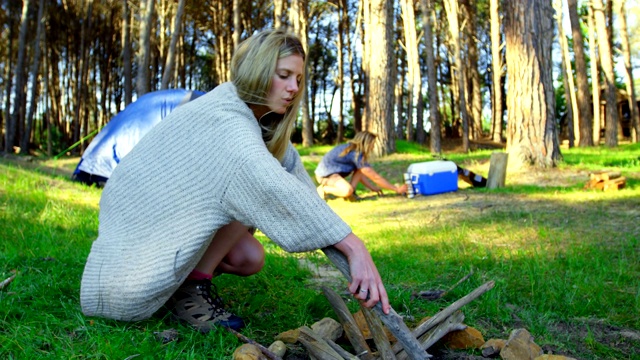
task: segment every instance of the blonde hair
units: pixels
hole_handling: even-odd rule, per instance
[[[356,152],[356,159],[362,154],[364,163],[368,161],[370,153],[373,149],[374,144],[378,136],[368,131],[361,131],[356,134],[353,139],[348,141],[348,145],[343,151],[340,155],[340,157],[347,155],[349,152],[354,151]]]
[[[231,61],[231,80],[237,89],[240,99],[247,103],[268,106],[267,99],[278,60],[291,55],[300,55],[306,62],[306,55],[300,40],[296,36],[281,30],[265,30],[250,37],[241,43],[236,50]],[[280,160],[284,157],[289,141],[293,132],[301,100],[305,91],[305,70],[300,81],[300,89],[293,99],[292,104],[286,111],[282,119],[269,125],[261,125],[266,132],[264,136],[267,147],[274,156]]]

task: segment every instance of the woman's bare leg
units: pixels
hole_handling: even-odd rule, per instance
[[[262,269],[264,262],[264,250],[262,246],[248,230],[248,228],[239,222],[235,221],[218,230],[198,264],[196,265],[195,270],[207,274],[212,274],[216,271],[244,276],[254,274]]]

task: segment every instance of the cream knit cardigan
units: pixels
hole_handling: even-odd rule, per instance
[[[225,83],[206,94],[176,109],[146,135],[118,165],[104,188],[100,203],[99,236],[92,246],[82,277],[80,298],[83,314],[122,320],[136,320],[148,318],[163,305],[196,265],[218,229],[234,220],[259,229],[287,252],[302,252],[333,245],[347,236],[352,231],[316,193],[314,184],[305,170],[298,153],[291,144],[282,163],[273,157],[263,142],[260,128],[251,110],[238,96],[233,84]]]

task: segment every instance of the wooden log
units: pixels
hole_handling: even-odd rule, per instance
[[[503,187],[505,186],[507,168],[508,158],[508,153],[499,153],[495,152],[491,154],[490,161],[490,165],[486,187],[489,189],[493,189]]]
[[[431,357],[422,347],[416,336],[414,336],[404,322],[401,316],[396,313],[394,309],[390,310],[389,314],[384,314],[381,304],[379,303],[373,307],[380,319],[396,338],[398,341],[397,345],[404,348],[412,360],[423,360]],[[332,246],[321,249],[325,254],[342,273],[346,277],[348,281],[351,281],[350,271],[348,261],[343,254]]]
[[[425,349],[429,348],[449,333],[453,331],[464,330],[467,326],[463,324],[464,316],[462,312],[458,310],[443,321],[420,337],[420,341]],[[396,355],[398,360],[407,360],[406,352],[402,351]]]
[[[347,306],[339,295],[330,288],[323,286],[322,289],[329,302],[343,327],[346,337],[350,342],[357,354],[360,354],[360,359],[367,360],[373,360],[374,358],[364,336],[360,331],[358,326],[353,316],[350,312]]]
[[[346,360],[358,360],[362,359],[357,356],[350,353],[337,344],[333,341],[329,339],[325,339],[328,345],[332,348],[340,355]]]
[[[396,360],[395,353],[392,351],[390,342],[385,332],[381,321],[372,310],[360,304],[360,307],[362,312],[371,332],[374,342],[376,345],[379,355],[382,360]]]
[[[626,184],[626,178],[624,177],[619,177],[611,180],[607,180],[603,182],[604,184],[602,190],[605,191],[615,191],[624,188]]]
[[[417,327],[412,332],[412,334],[416,339],[421,337],[425,333],[464,306],[477,298],[495,286],[495,281],[489,281],[453,303]],[[396,354],[402,350],[402,347],[398,344],[394,344],[393,349]]]
[[[327,342],[314,332],[307,326],[303,326],[299,328],[300,334],[298,341],[302,343],[309,352],[309,353],[315,357],[319,360],[343,360],[343,357],[330,346]]]
[[[603,171],[597,171],[590,174],[590,180],[603,181],[615,179],[620,177],[622,173],[613,171],[601,170]]]

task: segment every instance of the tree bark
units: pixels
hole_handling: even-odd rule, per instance
[[[618,145],[618,126],[617,95],[617,90],[615,84],[615,76],[613,66],[612,52],[609,41],[609,35],[602,0],[592,0],[592,5],[594,14],[600,61],[603,71],[605,83],[604,85],[606,98],[605,139],[605,144],[610,147],[614,147]]]
[[[368,99],[366,108],[365,129],[377,134],[377,140],[373,151],[376,156],[383,156],[395,151],[395,140],[393,134],[393,116],[394,90],[396,75],[395,63],[392,38],[393,34],[392,26],[393,22],[393,3],[385,0],[370,0],[371,6],[368,30],[370,40],[375,39],[376,44],[374,53],[372,43],[368,53],[363,54],[363,58],[367,56],[369,65],[368,70],[369,94],[364,96]]]
[[[7,119],[5,137],[5,154],[12,154],[15,139],[17,126],[21,119],[22,105],[24,101],[24,74],[26,50],[26,37],[28,21],[29,0],[24,0],[23,5],[20,25],[18,47],[18,54],[15,75],[15,81],[13,105],[13,110],[11,116]]]
[[[44,9],[45,7],[44,0],[39,0],[39,6],[38,11],[36,37],[34,41],[34,49],[33,62],[31,70],[31,83],[30,87],[31,91],[29,110],[26,117],[25,129],[20,147],[21,149],[21,154],[28,154],[29,147],[34,114],[38,103],[39,77],[41,46],[41,41],[44,25]]]
[[[433,23],[434,11],[432,5],[432,0],[421,0],[423,28],[424,28],[425,49],[427,61],[427,74],[429,106],[430,132],[430,152],[433,154],[439,154],[442,152],[441,145],[441,125],[439,115],[439,105],[437,81],[437,76],[433,42]]]
[[[598,56],[596,36],[595,21],[592,6],[588,5],[588,9],[589,47],[589,55],[591,59],[590,64],[591,79],[592,83],[591,89],[592,95],[593,117],[593,130],[592,138],[595,145],[599,145],[602,120],[600,99],[601,91],[600,81],[598,67],[599,61]]]
[[[629,37],[627,31],[627,27],[625,7],[625,0],[618,0],[618,14],[620,25],[620,39],[622,47],[622,55],[624,60],[625,70],[625,82],[628,98],[630,111],[631,123],[630,133],[632,143],[638,143],[638,135],[640,132],[640,124],[639,111],[636,98],[630,52]]]
[[[572,33],[575,64],[577,91],[577,97],[578,111],[577,116],[579,119],[580,137],[579,146],[583,147],[588,146],[593,146],[593,117],[592,110],[590,106],[589,89],[584,49],[584,40],[582,34],[577,8],[577,0],[568,0],[568,9]]]
[[[143,18],[140,23],[139,34],[140,33],[138,55],[138,72],[136,80],[136,88],[138,97],[142,96],[150,91],[150,75],[149,71],[150,61],[150,51],[151,53],[150,42],[151,30],[152,26],[155,0],[141,0],[141,14]]]
[[[568,43],[564,30],[563,24],[562,7],[562,0],[554,0],[554,8],[555,8],[558,31],[559,42],[562,50],[562,66],[564,73],[563,77],[565,85],[565,96],[567,108],[567,118],[570,131],[569,134],[569,147],[572,148],[580,141],[580,127],[578,123],[579,119],[579,115],[571,62]]]
[[[185,0],[179,0],[175,17],[173,20],[173,26],[170,43],[170,46],[167,53],[165,66],[164,67],[161,86],[161,89],[168,89],[169,84],[172,80],[175,61],[176,55],[176,49],[177,43],[181,35],[180,30],[182,26],[182,19],[184,11],[185,4]]]
[[[533,0],[506,0],[505,5],[505,31],[507,48],[507,70],[509,82],[509,91],[507,95],[508,111],[507,151],[510,155],[511,160],[509,164],[517,166],[528,165],[543,168],[555,166],[561,157],[555,121],[555,97],[553,85],[551,52],[554,33],[553,10],[550,3]]]
[[[132,102],[132,95],[133,89],[131,53],[131,15],[128,4],[130,0],[123,0],[122,29],[122,53],[123,65],[124,99],[125,107]]]
[[[406,56],[407,60],[407,92],[406,129],[406,140],[411,142],[414,138],[413,123],[413,108],[418,108],[418,104],[421,102],[422,90],[422,80],[420,68],[418,49],[418,43],[416,31],[416,26],[414,4],[414,0],[400,0],[402,14],[405,43]]]
[[[459,114],[462,125],[462,140],[463,152],[469,152],[469,118],[466,106],[466,92],[465,79],[463,70],[463,64],[461,48],[460,29],[458,18],[458,4],[457,0],[445,0],[444,5],[447,15],[449,26],[449,33],[451,41],[452,50],[451,51],[454,62],[454,66],[452,69],[452,81],[455,81],[457,87],[458,103],[455,110],[452,109],[452,114]]]
[[[303,48],[308,49],[308,26],[307,22],[308,16],[308,0],[293,0],[291,3],[291,7],[289,10],[289,17],[293,28],[293,32],[300,38]],[[302,113],[302,144],[306,147],[312,146],[314,142],[314,122],[312,117],[309,112],[309,106],[310,100],[306,91],[308,85],[308,78],[307,83],[299,85],[305,92],[301,105]]]
[[[491,37],[492,81],[492,130],[491,137],[494,142],[502,142],[503,121],[502,96],[502,89],[501,82],[503,67],[501,52],[501,38],[500,27],[499,0],[490,0],[490,11],[491,23],[490,27]]]

